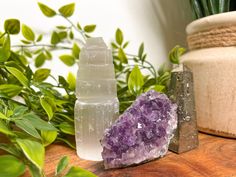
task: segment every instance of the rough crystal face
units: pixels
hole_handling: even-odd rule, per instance
[[[171,138],[173,135],[173,131],[177,125],[177,116],[176,112],[177,106],[170,101],[166,95],[152,90],[148,92],[139,96],[136,100],[119,118],[110,128],[105,130],[104,136],[101,141],[103,149],[102,156],[104,160],[104,164],[106,169],[113,168],[118,168],[137,164],[154,159],[160,157],[164,156],[168,150],[168,146]]]

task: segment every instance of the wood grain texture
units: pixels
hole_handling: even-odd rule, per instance
[[[199,134],[200,146],[196,149],[179,155],[174,153],[170,152],[164,157],[138,166],[121,169],[111,170],[104,170],[102,162],[95,162],[83,160],[79,159],[76,154],[74,150],[59,144],[52,145],[46,149],[46,153],[45,172],[47,177],[52,177],[54,173],[56,164],[57,164],[61,156],[66,155],[70,157],[71,165],[77,165],[93,172],[100,177],[236,177],[236,140],[224,138],[203,134]],[[29,177],[29,172],[23,176],[25,177]]]

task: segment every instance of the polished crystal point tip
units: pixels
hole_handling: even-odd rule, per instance
[[[98,48],[103,48],[107,49],[107,47],[102,37],[97,37],[93,38],[88,38],[86,41],[85,48],[89,49]]]

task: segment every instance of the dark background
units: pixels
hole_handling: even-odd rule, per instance
[[[232,11],[236,10],[236,0],[231,0],[230,5],[230,10]]]

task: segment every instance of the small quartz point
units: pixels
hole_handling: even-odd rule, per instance
[[[127,166],[139,164],[148,161],[164,156],[168,150],[168,147],[170,140],[173,136],[173,132],[177,125],[177,116],[176,112],[177,106],[170,101],[166,95],[157,92],[152,90],[139,96],[136,100],[119,118],[110,128],[105,131],[104,136],[101,141],[103,149],[102,155],[104,162],[105,169],[126,167]]]
[[[117,93],[115,75],[113,62],[111,50],[108,49],[102,38],[89,38],[86,42],[85,47],[81,49],[80,56],[79,65],[79,69],[77,74],[76,93],[77,100],[75,106],[75,127],[76,147],[78,156],[83,159],[97,161],[102,160],[101,154],[102,148],[100,144],[100,140],[102,137],[105,129],[112,125],[113,122],[118,118],[119,110],[119,105],[117,97]]]

